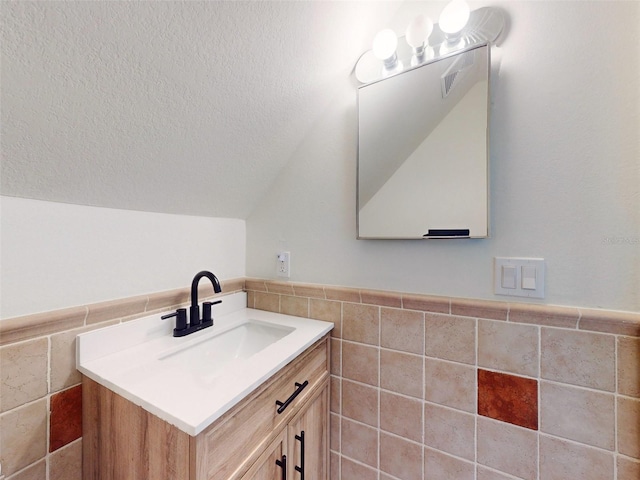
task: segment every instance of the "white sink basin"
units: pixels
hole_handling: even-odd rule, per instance
[[[228,368],[232,362],[244,360],[261,351],[270,345],[286,336],[296,329],[290,327],[272,324],[250,319],[243,323],[210,337],[196,340],[161,353],[158,359],[169,368],[181,368],[193,375],[199,375],[202,380],[210,380],[220,372]]]
[[[222,297],[223,303],[214,307],[214,325],[186,336],[177,338],[172,336],[174,323],[160,319],[161,313],[82,334],[77,337],[77,368],[86,376],[193,436],[199,433],[333,328],[331,323],[246,308],[246,294],[242,292]]]

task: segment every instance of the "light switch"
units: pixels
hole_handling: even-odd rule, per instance
[[[519,297],[536,298],[544,298],[545,294],[545,264],[543,258],[514,257],[495,257],[494,262],[494,273],[493,277],[494,289],[494,294]]]
[[[535,265],[522,265],[521,269],[522,289],[529,290],[536,290],[537,286],[536,287],[537,274]]]
[[[502,267],[501,284],[503,288],[511,289],[515,289],[517,284],[516,278],[517,272],[517,268],[513,265],[503,265]]]

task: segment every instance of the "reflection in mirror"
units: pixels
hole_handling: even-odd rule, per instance
[[[488,233],[488,114],[490,49],[488,45],[482,45],[359,88],[358,95],[359,133],[358,170],[358,238],[415,238],[486,237]]]

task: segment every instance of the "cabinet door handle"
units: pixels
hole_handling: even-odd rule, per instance
[[[299,435],[295,435],[296,440],[300,441],[300,447],[301,451],[300,460],[300,466],[295,465],[295,470],[300,473],[300,480],[304,480],[305,476],[305,433],[303,429]]]
[[[281,460],[276,460],[275,462],[277,466],[281,467],[282,471],[281,480],[286,480],[287,476],[287,472],[286,463],[287,465],[286,455],[283,455]]]
[[[301,384],[295,382],[296,389],[288,399],[284,402],[276,400],[276,405],[278,406],[277,413],[279,414],[283,413],[288,406],[297,396],[308,384],[308,380],[306,380]]]

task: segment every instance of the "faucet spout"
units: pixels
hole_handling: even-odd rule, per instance
[[[199,325],[201,321],[198,300],[198,285],[201,278],[205,277],[209,279],[213,285],[214,293],[221,293],[221,287],[218,278],[212,273],[208,271],[202,271],[196,274],[192,282],[191,289],[190,325],[191,327]]]

